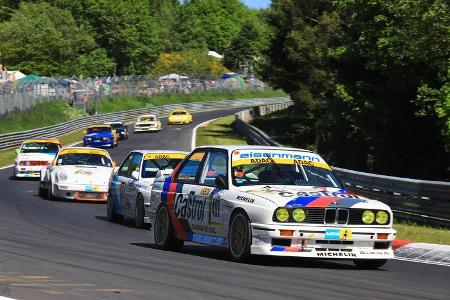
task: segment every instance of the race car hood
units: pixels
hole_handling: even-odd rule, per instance
[[[112,133],[108,132],[99,132],[97,133],[93,133],[87,134],[83,137],[86,138],[100,138],[105,137],[110,138],[112,137]]]
[[[73,184],[88,184],[107,185],[109,181],[113,169],[112,167],[90,166],[58,166],[58,173],[61,169],[65,172],[67,176],[67,180],[65,182]]]
[[[257,196],[271,201],[280,207],[335,207],[352,208],[375,209],[381,209],[390,210],[388,206],[381,202],[374,200],[367,199],[367,198],[350,193],[343,189],[319,187],[315,187],[269,186],[264,187],[254,188],[246,188],[245,192],[252,196]]]
[[[57,153],[21,153],[23,154],[19,154],[16,159],[18,161],[46,161],[50,162],[55,158],[56,154]]]

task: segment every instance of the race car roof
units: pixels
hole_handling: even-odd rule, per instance
[[[71,153],[71,152],[76,153],[84,153],[101,154],[106,156],[110,158],[109,152],[103,149],[90,147],[68,147],[60,149],[58,155],[64,152]]]
[[[105,128],[109,128],[112,127],[108,124],[100,124],[96,125],[91,125],[86,128],[96,128],[100,127],[103,128],[101,127]]]
[[[313,153],[315,152],[309,150],[298,148],[283,147],[271,146],[246,145],[204,145],[206,146],[202,146],[196,147],[196,149],[205,148],[215,148],[227,150],[229,152],[231,152],[235,150],[253,150],[257,149],[262,150],[282,150],[299,151]]]
[[[177,154],[188,154],[190,153],[185,151],[167,150],[134,150],[129,153],[136,152],[144,154],[154,153],[158,153]]]
[[[179,109],[174,109],[170,111],[170,113],[179,112],[186,112],[187,114],[188,110],[187,109],[177,108]]]
[[[34,139],[24,140],[23,143],[52,143],[61,145],[61,143],[59,139],[53,138],[49,138],[47,139]]]
[[[141,115],[137,118],[150,117],[156,117],[156,115],[154,114],[144,114],[146,115]]]

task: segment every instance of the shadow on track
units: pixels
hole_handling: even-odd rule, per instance
[[[322,269],[347,270],[356,271],[354,270],[365,271],[359,269],[353,264],[351,260],[346,261],[342,260],[333,261],[327,260],[305,258],[262,256],[253,255],[247,262],[237,263],[239,264],[243,264],[260,266],[281,267],[301,268]],[[236,263],[230,260],[226,249],[219,247],[200,245],[184,245],[179,254],[188,255],[223,261],[231,263]],[[131,245],[150,249],[158,251],[165,251],[163,250],[158,250],[154,244],[148,243],[130,243]],[[386,271],[382,269],[372,270],[370,272]]]

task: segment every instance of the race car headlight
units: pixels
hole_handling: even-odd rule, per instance
[[[376,222],[379,224],[386,224],[388,222],[389,218],[389,214],[385,211],[377,211],[376,216]]]
[[[288,209],[284,208],[278,208],[275,212],[275,216],[277,221],[282,222],[286,222],[289,218],[289,213]]]
[[[110,138],[106,137],[101,138],[104,140],[110,140],[108,139]]]
[[[67,173],[62,170],[60,170],[57,174],[57,178],[59,182],[63,182],[67,180]]]
[[[92,141],[92,138],[86,138],[87,141]]]
[[[306,212],[305,210],[301,208],[296,208],[298,209],[294,209],[292,213],[293,219],[297,222],[303,222],[306,218]]]
[[[372,224],[375,220],[375,213],[373,211],[369,210],[365,210],[362,215],[362,220],[364,224]]]

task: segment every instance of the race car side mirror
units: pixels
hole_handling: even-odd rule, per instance
[[[216,187],[220,188],[221,189],[228,189],[228,185],[226,181],[226,176],[224,175],[220,175],[216,177],[215,182]]]
[[[56,164],[56,160],[53,160],[51,163],[52,166],[55,166]]]
[[[18,148],[15,150],[16,154],[20,154],[20,149]]]
[[[139,172],[137,171],[133,171],[131,175],[132,179],[137,180],[139,180]]]
[[[114,161],[112,161],[112,166],[115,167],[117,166],[117,163]]]

